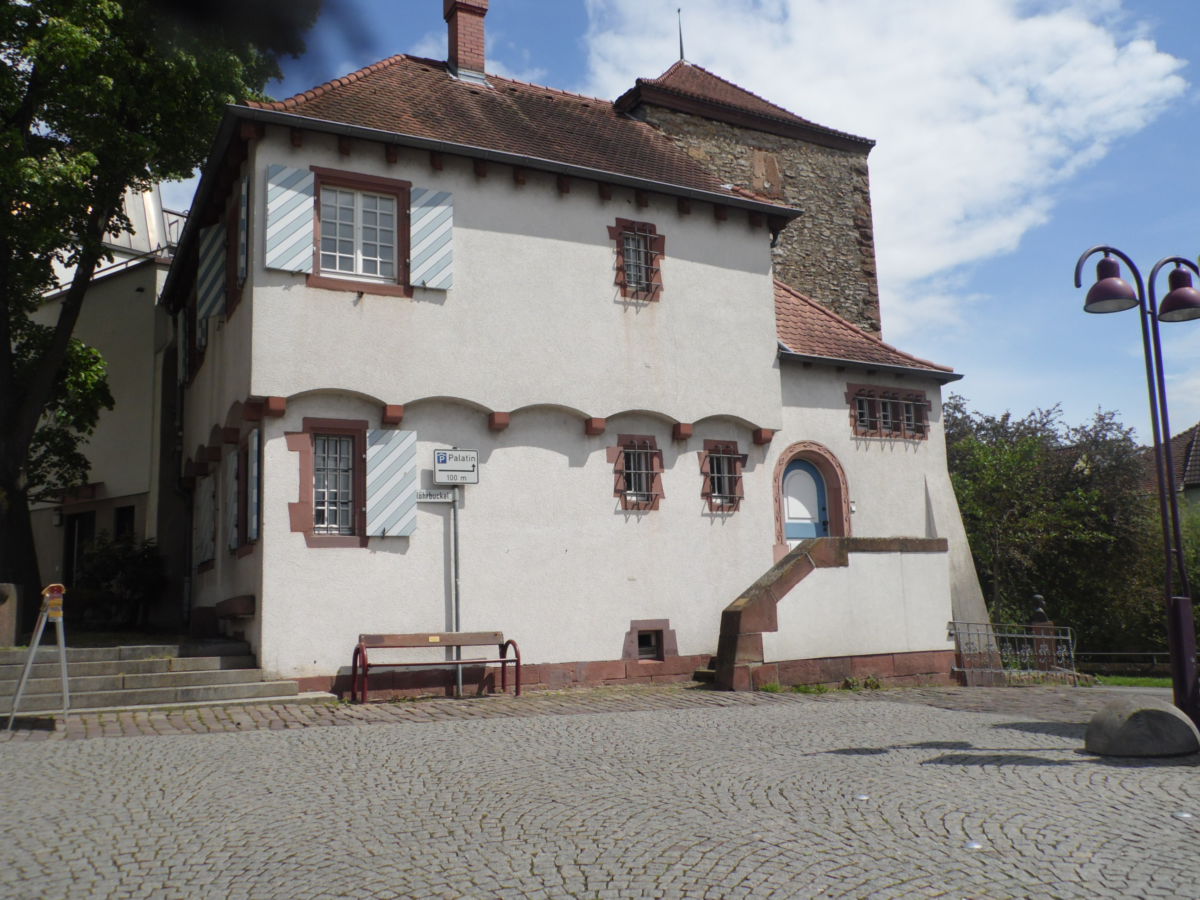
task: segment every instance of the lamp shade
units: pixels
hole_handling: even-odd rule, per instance
[[[1169,273],[1169,292],[1160,304],[1158,315],[1160,321],[1174,322],[1200,318],[1200,293],[1192,285],[1191,273],[1183,267],[1177,267]]]
[[[1120,268],[1117,260],[1106,256],[1100,260],[1097,266],[1097,280],[1088,293],[1085,299],[1084,310],[1090,313],[1107,313],[1123,311],[1138,305],[1138,298],[1133,288],[1120,277]]]

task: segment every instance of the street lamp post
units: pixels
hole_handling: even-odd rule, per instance
[[[1192,287],[1191,272],[1200,273],[1196,264],[1182,257],[1166,257],[1155,264],[1148,278],[1148,295],[1140,273],[1130,258],[1114,247],[1099,245],[1082,253],[1075,267],[1075,288],[1081,287],[1081,271],[1086,260],[1097,253],[1104,254],[1097,266],[1097,280],[1086,296],[1084,310],[1090,313],[1109,313],[1139,307],[1141,323],[1164,550],[1164,595],[1175,705],[1200,727],[1200,688],[1197,683],[1195,627],[1178,504],[1159,324],[1200,318],[1200,293]],[[1156,303],[1155,280],[1161,268],[1174,264],[1168,278],[1170,290],[1160,305]],[[1133,275],[1136,290],[1121,278],[1120,265],[1115,257],[1126,263]]]

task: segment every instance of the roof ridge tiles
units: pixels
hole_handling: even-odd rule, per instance
[[[535,83],[500,75],[487,75],[488,78],[556,94],[611,106],[613,101],[602,98]]]
[[[681,67],[686,66],[699,70],[714,79],[785,113],[789,116],[809,123],[815,124],[767,99],[758,94],[714,73],[703,66],[681,59],[675,63],[665,72],[657,78],[651,79],[638,78],[637,81],[653,83],[659,86],[664,86],[662,83],[670,73]],[[688,93],[673,86],[666,86],[670,89],[682,93]]]
[[[432,60],[424,60],[404,54],[395,54],[347,74],[320,84],[282,100],[264,101],[243,100],[243,105],[261,109],[281,111],[295,108],[302,102],[318,98],[334,88],[348,85],[393,65],[403,59],[409,59],[443,65]]]
[[[651,86],[679,96],[701,101],[725,109],[734,110],[787,124],[799,125],[855,142],[874,145],[872,139],[823,125],[801,116],[773,102],[758,94],[712,72],[704,67],[686,60],[678,60],[661,75],[655,78],[637,78],[634,84]],[[713,96],[695,92],[668,82],[668,77],[683,67],[689,67],[733,90],[750,98],[777,112],[777,114],[760,109],[755,109]]]

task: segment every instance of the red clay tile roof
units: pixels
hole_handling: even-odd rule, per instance
[[[489,87],[450,76],[445,63],[400,54],[282,101],[246,104],[252,107],[531,157],[531,168],[541,159],[731,196],[739,196],[653,127],[616,110],[610,101],[565,92],[488,74]]]
[[[679,60],[660,76],[652,79],[638,78],[634,87],[615,102],[619,109],[632,108],[646,88],[657,89],[651,102],[663,99],[657,92],[662,92],[712,105],[719,119],[719,108],[734,110],[801,128],[869,147],[875,143],[868,139],[826,127],[805,119],[686,60]]]
[[[871,335],[787,285],[775,280],[776,323],[778,340],[785,350],[796,355],[923,370],[939,375],[950,374],[953,370],[903,352]]]
[[[1197,424],[1172,437],[1170,444],[1177,491],[1200,486],[1200,423]],[[1152,447],[1142,447],[1143,472],[1141,483],[1142,489],[1148,493],[1157,492],[1157,475],[1155,459]]]
[[[1200,486],[1200,422],[1172,438],[1171,445],[1177,488]]]

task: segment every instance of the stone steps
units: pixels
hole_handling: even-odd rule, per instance
[[[211,641],[176,644],[135,645],[98,648],[67,648],[71,710],[207,704],[295,699],[300,693],[296,681],[265,680],[262,670],[255,667],[248,645],[239,641]],[[18,708],[18,714],[62,711],[60,668],[57,647],[40,647]],[[0,715],[12,712],[13,700],[27,653],[21,650],[0,651]]]
[[[101,661],[116,661],[184,657],[250,655],[250,648],[244,641],[213,640],[163,644],[129,645],[106,647],[67,647],[68,664]],[[44,662],[58,664],[59,656],[53,635],[45,635],[36,655],[35,664]],[[0,666],[9,665],[24,666],[29,651],[22,648],[0,650]]]
[[[253,669],[255,661],[251,655],[234,656],[202,657],[180,657],[108,661],[68,662],[68,673],[73,685],[76,678],[84,677],[199,672],[234,669]],[[16,688],[6,683],[19,681],[23,665],[0,665],[0,697]],[[57,680],[60,676],[60,667],[57,661],[51,662],[38,662],[31,668],[30,679],[49,678]]]

